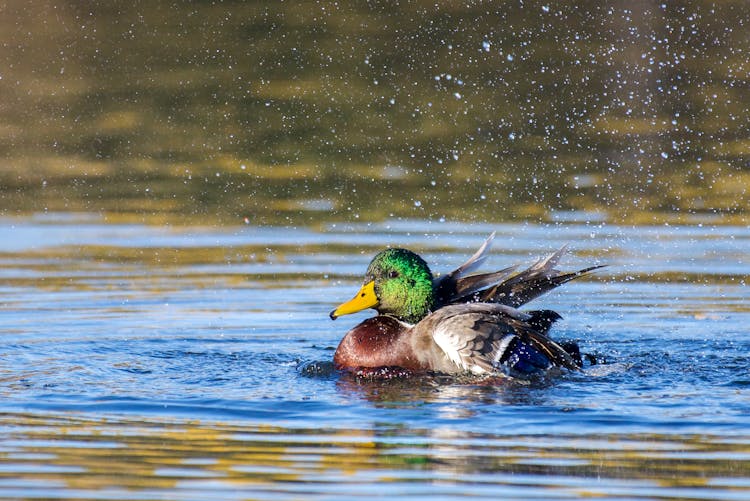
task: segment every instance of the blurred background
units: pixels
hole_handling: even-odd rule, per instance
[[[0,5],[0,214],[79,212],[98,213],[110,220],[181,223],[314,225],[322,221],[376,221],[391,218],[481,221],[578,219],[630,223],[681,222],[746,223],[750,180],[750,16],[745,2],[473,2],[300,2],[163,2],[7,0]]]

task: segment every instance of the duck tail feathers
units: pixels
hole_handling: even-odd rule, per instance
[[[525,329],[521,334],[522,338],[539,351],[545,354],[553,365],[571,370],[577,371],[581,369],[581,365],[577,363],[573,356],[560,345],[546,336],[532,329]]]

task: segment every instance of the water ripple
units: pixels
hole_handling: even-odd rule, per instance
[[[118,499],[297,497],[347,498],[375,493],[404,497],[572,497],[716,499],[747,498],[750,449],[747,364],[750,336],[743,327],[750,319],[743,264],[735,258],[750,237],[746,228],[715,229],[671,228],[669,233],[607,226],[590,238],[591,227],[572,225],[554,233],[533,225],[499,227],[498,249],[488,266],[528,262],[570,240],[574,251],[563,266],[576,267],[596,259],[611,265],[588,281],[575,282],[541,300],[544,307],[558,310],[565,318],[555,326],[554,337],[579,341],[588,364],[580,374],[557,374],[529,382],[436,376],[370,382],[341,374],[332,367],[332,353],[343,333],[365,315],[329,322],[331,306],[351,296],[372,252],[386,241],[418,248],[437,270],[456,266],[481,242],[488,226],[449,226],[425,236],[416,222],[388,223],[320,231],[184,228],[164,233],[156,229],[78,222],[38,227],[15,223],[29,235],[0,246],[2,311],[0,330],[6,341],[0,350],[0,429],[0,498],[48,497]],[[33,249],[23,242],[38,238],[46,244]],[[237,247],[229,260],[225,249]]]

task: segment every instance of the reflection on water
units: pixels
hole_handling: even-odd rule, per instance
[[[396,6],[340,2],[232,2],[152,3],[9,0],[0,7],[0,229],[0,497],[19,499],[204,499],[405,497],[745,499],[750,497],[748,367],[750,309],[747,292],[749,117],[747,8],[744,2],[665,2],[552,4],[547,2],[417,2]],[[383,382],[350,379],[330,370],[333,348],[357,316],[331,324],[326,313],[360,281],[370,257],[388,243],[418,250],[436,271],[459,265],[493,230],[499,230],[491,266],[531,262],[540,255],[572,242],[565,267],[605,263],[610,267],[534,303],[564,315],[553,335],[577,341],[596,363],[579,374],[557,374],[530,383],[424,378]]]
[[[744,499],[749,495],[750,451],[747,355],[749,350],[746,252],[750,239],[748,228],[735,226],[624,227],[605,224],[479,225],[392,220],[380,224],[332,225],[324,228],[153,226],[105,224],[95,216],[0,220],[0,430],[0,498],[141,499],[352,498],[375,494],[386,496],[522,498],[600,496],[611,498]],[[590,357],[583,373],[563,373],[524,382],[433,376],[370,382],[339,374],[330,367],[334,348],[347,328],[361,317],[331,322],[326,313],[359,282],[371,256],[387,242],[417,249],[436,271],[460,265],[493,228],[498,231],[488,268],[527,262],[571,242],[565,267],[607,262],[607,269],[540,299],[534,305],[557,310],[565,317],[554,329],[555,338],[576,340]]]
[[[139,422],[120,419],[92,419],[76,416],[48,417],[29,414],[4,414],[0,419],[4,432],[0,444],[0,496],[11,498],[76,498],[86,493],[95,493],[98,499],[242,499],[259,496],[350,498],[376,493],[380,496],[463,496],[469,491],[480,497],[507,498],[526,497],[563,498],[586,496],[614,498],[702,499],[742,499],[748,495],[747,473],[750,469],[750,440],[746,437],[684,436],[672,434],[590,435],[488,433],[480,430],[469,433],[447,427],[406,429],[384,425],[370,430],[350,429],[263,427],[166,421]]]
[[[311,225],[323,220],[373,221],[395,216],[457,220],[552,219],[557,212],[584,211],[615,221],[695,220],[742,221],[750,204],[746,120],[749,113],[747,8],[743,1],[672,3],[650,1],[604,6],[597,1],[555,6],[539,1],[388,5],[319,2],[300,9],[295,2],[133,4],[125,2],[62,2],[10,0],[4,4],[0,18],[0,97],[0,210],[5,212],[98,211],[161,222],[212,221]]]

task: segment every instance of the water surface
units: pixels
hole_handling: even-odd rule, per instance
[[[743,499],[750,494],[750,385],[746,355],[750,349],[746,254],[750,233],[744,226],[629,227],[571,221],[546,225],[474,225],[397,220],[376,224],[333,224],[321,228],[153,226],[105,224],[94,214],[2,219],[0,226],[1,391],[0,496],[25,499],[46,498],[148,499],[347,498],[358,496],[561,498],[596,495],[614,499]],[[329,321],[326,312],[353,293],[372,254],[386,243],[415,248],[439,271],[461,263],[493,229],[499,231],[489,268],[529,262],[567,242],[572,246],[564,268],[604,262],[610,266],[590,279],[572,283],[531,304],[559,311],[565,319],[554,330],[555,338],[574,339],[599,362],[579,374],[559,374],[529,383],[432,377],[386,382],[356,380],[330,370],[333,351],[344,331],[370,313]]]
[[[591,1],[554,5],[546,1],[500,2],[415,2],[392,4],[320,2],[238,2],[156,3],[11,0],[0,6],[0,201],[0,212],[13,214],[49,211],[105,211],[128,219],[214,221],[235,225],[248,218],[253,225],[315,224],[319,221],[381,221],[395,217],[481,221],[547,219],[554,210],[595,210],[618,222],[692,221],[696,215],[747,223],[750,152],[747,135],[750,98],[748,9],[744,1],[643,2],[613,4]]]
[[[400,497],[432,499],[478,498],[747,499],[750,495],[748,241],[750,35],[747,2],[484,2],[94,2],[8,0],[0,4],[0,433],[0,497],[16,499],[202,500]],[[609,267],[532,303],[563,314],[554,336],[579,341],[590,362],[584,371],[523,382],[434,377],[385,382],[361,381],[331,371],[331,357],[343,333],[368,313],[330,321],[326,313],[353,294],[371,257],[386,244],[407,246],[423,254],[437,272],[460,264],[494,230],[498,231],[491,269],[526,263],[570,243],[569,270],[600,263]]]

